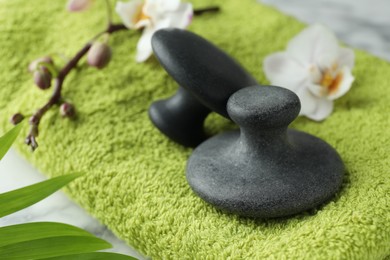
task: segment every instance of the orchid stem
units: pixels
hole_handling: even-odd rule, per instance
[[[92,45],[93,40],[97,38],[101,35],[106,33],[110,34],[120,30],[128,29],[124,25],[120,24],[109,24],[106,30],[99,33],[94,37],[87,43],[77,52],[73,58],[71,58],[59,72],[54,80],[55,83],[53,93],[49,100],[30,117],[30,130],[28,135],[25,141],[27,145],[31,146],[33,152],[38,146],[36,139],[38,135],[38,127],[41,120],[45,113],[53,106],[59,103],[62,97],[61,93],[64,80],[71,70],[75,68],[82,57],[88,52]]]
[[[29,145],[33,152],[38,146],[38,142],[37,144],[36,138],[39,132],[39,124],[42,118],[46,113],[49,109],[55,105],[60,103],[62,99],[62,95],[61,93],[63,84],[66,77],[77,65],[81,58],[87,54],[93,43],[96,39],[105,34],[109,35],[115,32],[128,29],[125,25],[121,24],[112,24],[112,12],[109,0],[105,0],[107,12],[108,25],[105,30],[101,31],[93,37],[71,58],[67,61],[65,65],[54,75],[54,89],[52,94],[49,100],[31,116],[29,121],[30,129],[25,141],[27,145]],[[200,15],[204,13],[211,12],[217,12],[221,9],[216,6],[193,10],[195,16]],[[51,71],[53,75],[55,71]],[[41,64],[46,66],[48,64]],[[54,69],[50,67],[49,69]]]
[[[218,12],[220,11],[220,7],[218,6],[212,6],[210,7],[195,9],[193,13],[195,14],[193,15],[199,16],[197,15],[202,15],[204,13],[211,13]]]
[[[112,22],[112,12],[110,2],[109,0],[105,0],[107,14],[107,18],[108,24],[109,26]]]

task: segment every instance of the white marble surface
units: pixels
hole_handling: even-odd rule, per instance
[[[351,46],[365,50],[377,56],[390,61],[390,0],[261,0],[260,2],[273,6],[285,13],[289,14],[306,23],[320,23],[325,25],[333,30],[341,40]]]
[[[262,2],[275,6],[284,12],[290,14],[307,23],[321,22],[336,32],[339,38],[353,47],[364,49],[380,57],[390,60],[390,0],[262,0]],[[114,246],[113,251],[131,255],[141,259],[144,258],[114,236],[109,230],[87,214],[84,210],[70,200],[62,193],[58,192],[43,201],[24,210],[0,219],[0,226],[26,222],[41,221],[54,221],[68,223],[85,229],[111,242]],[[0,193],[37,182],[46,178],[11,150],[0,163]]]
[[[116,252],[133,256],[139,259],[147,259],[119,239],[109,230],[95,219],[90,216],[86,211],[72,201],[62,192],[57,192],[44,200],[23,210],[7,216],[0,219],[0,227],[15,224],[25,223],[29,222],[46,221],[60,222],[70,224],[84,229],[113,244],[113,248],[105,251],[112,252]],[[0,193],[5,192],[45,180],[46,178],[13,150],[11,149],[6,155],[0,163]]]

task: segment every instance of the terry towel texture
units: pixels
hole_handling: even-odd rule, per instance
[[[81,69],[72,72],[65,82],[64,97],[76,105],[78,117],[73,121],[60,118],[57,109],[51,109],[40,124],[39,149],[33,154],[23,143],[23,135],[18,140],[17,149],[38,168],[49,176],[85,171],[86,176],[75,181],[66,189],[70,196],[132,246],[155,259],[291,259],[382,259],[390,254],[390,202],[389,161],[390,64],[363,52],[356,51],[355,83],[348,94],[335,102],[335,111],[326,121],[319,123],[300,118],[291,126],[322,138],[336,148],[344,160],[347,170],[344,187],[334,200],[317,210],[286,219],[270,220],[251,220],[223,214],[194,195],[186,182],[184,171],[186,162],[191,151],[169,141],[152,126],[146,112],[151,101],[172,95],[178,87],[153,58],[141,65],[134,62],[135,48],[140,33],[123,31],[112,36],[110,42],[114,49],[113,61],[102,72],[88,67],[82,62]],[[72,56],[89,38],[102,29],[106,21],[103,1],[95,1],[94,7],[86,13],[70,14],[64,10],[66,1],[38,0],[0,0],[0,55],[1,59],[0,80],[0,124],[2,133],[11,127],[7,119],[17,110],[27,114],[44,103],[52,91],[43,92],[33,86],[31,76],[25,71],[29,61],[44,54],[59,53]],[[272,9],[250,0],[194,0],[194,8],[217,4],[223,7],[219,14],[207,14],[195,18],[189,29],[207,38],[239,60],[261,82],[267,82],[262,71],[262,60],[267,54],[284,49],[288,40],[304,28],[303,24]],[[206,127],[212,134],[234,126],[217,115],[208,117]]]

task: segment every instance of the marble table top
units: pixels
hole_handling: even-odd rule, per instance
[[[383,59],[390,60],[390,0],[318,0],[314,1],[306,0],[261,0],[260,2],[273,6],[285,13],[295,17],[299,20],[308,24],[315,23],[320,23],[325,25],[334,31],[340,40],[353,47],[365,50]]]
[[[363,49],[377,56],[390,61],[390,0],[318,0],[314,1],[308,0],[262,0],[261,2],[271,5],[285,13],[293,16],[306,23],[321,23],[332,29],[342,41],[353,47]],[[113,249],[107,251],[117,252],[134,256],[139,259],[147,259],[119,239],[109,230],[68,198],[61,191],[26,209],[0,219],[0,227],[13,224],[38,221],[53,221],[71,224],[82,228],[110,242],[114,245]],[[44,180],[44,176],[18,155],[15,151],[11,150],[0,163],[0,193],[31,184]]]
[[[67,223],[84,229],[109,242],[113,245],[113,248],[105,251],[110,252],[115,252],[130,255],[140,259],[147,259],[130,247],[124,242],[119,239],[105,226],[101,224],[78,205],[72,201],[62,192],[57,192],[42,201],[35,204],[25,209],[2,218],[0,218],[0,227],[15,224],[44,221]],[[25,160],[18,155],[15,150],[11,149],[5,156],[0,163],[0,193],[5,192],[45,180],[47,178],[33,167]]]

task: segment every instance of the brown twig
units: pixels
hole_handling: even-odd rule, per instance
[[[95,36],[77,52],[75,56],[67,62],[63,68],[59,72],[57,76],[54,80],[54,88],[53,93],[48,102],[34,113],[30,118],[29,123],[31,127],[28,135],[25,141],[27,145],[31,146],[33,152],[38,146],[36,139],[38,135],[38,127],[41,119],[46,112],[54,105],[59,103],[61,99],[61,92],[63,83],[66,77],[72,69],[76,67],[80,59],[88,52],[92,45],[93,40],[106,33],[111,34],[117,31],[128,29],[122,24],[109,24],[109,26],[103,31],[99,33]]]
[[[218,12],[220,11],[220,7],[218,6],[212,6],[210,7],[199,9],[194,10],[194,15],[199,16],[197,15],[202,15],[204,13],[209,13]]]
[[[105,30],[97,34],[89,41],[77,52],[73,58],[71,58],[59,72],[54,80],[54,88],[53,93],[48,101],[31,116],[29,122],[30,126],[30,130],[25,140],[25,143],[30,146],[33,151],[38,147],[38,142],[37,144],[36,138],[38,135],[38,130],[39,124],[42,118],[47,111],[53,106],[57,104],[61,101],[62,97],[61,93],[63,84],[66,77],[70,72],[71,70],[75,68],[82,57],[87,54],[92,45],[94,40],[105,34],[111,34],[118,31],[128,29],[122,24],[115,24],[109,23]],[[219,7],[209,7],[205,8],[194,10],[194,15],[200,15],[207,12],[215,12],[219,11]]]

